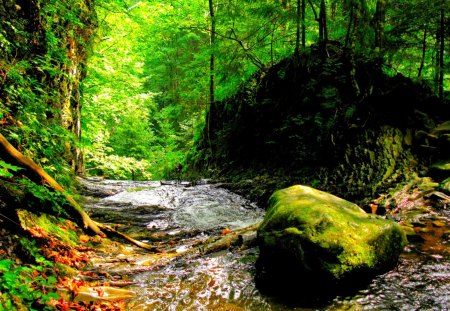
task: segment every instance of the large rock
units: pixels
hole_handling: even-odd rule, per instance
[[[270,198],[268,211],[258,231],[258,241],[260,248],[260,256],[257,263],[257,285],[262,289],[308,295],[336,289],[343,289],[368,280],[375,275],[386,271],[394,267],[406,242],[405,235],[399,225],[392,221],[386,220],[378,216],[365,213],[361,208],[354,204],[330,194],[305,186],[298,185],[277,191]]]

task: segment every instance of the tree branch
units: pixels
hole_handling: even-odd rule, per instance
[[[319,17],[315,8],[311,0],[308,0],[309,3],[313,11],[314,17],[315,15],[315,20],[318,21],[319,21]]]

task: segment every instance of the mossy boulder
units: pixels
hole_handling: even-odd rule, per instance
[[[350,287],[370,279],[377,274],[387,271],[395,266],[406,242],[405,234],[398,224],[375,215],[367,214],[357,205],[335,196],[306,186],[298,185],[276,191],[269,200],[269,208],[263,222],[258,230],[258,241],[260,248],[260,256],[257,263],[257,285],[267,290],[291,291],[297,294],[315,292],[322,290]]]
[[[450,177],[448,178],[441,183],[439,187],[441,191],[446,192],[444,193],[450,194]]]

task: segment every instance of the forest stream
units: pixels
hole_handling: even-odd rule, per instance
[[[347,297],[339,296],[316,305],[296,305],[265,296],[259,292],[254,283],[255,265],[259,250],[254,243],[256,230],[250,230],[241,236],[241,243],[232,247],[207,252],[201,245],[208,245],[208,241],[222,237],[261,221],[264,215],[264,210],[240,196],[213,184],[205,183],[193,186],[184,184],[153,182],[117,181],[91,179],[83,182],[85,189],[85,206],[94,219],[115,225],[122,231],[140,240],[156,244],[166,252],[152,255],[130,245],[124,253],[115,256],[99,254],[91,270],[112,280],[125,285],[125,289],[135,292],[127,302],[127,310],[447,310],[450,303],[450,255],[448,240],[450,213],[445,209],[422,215],[417,223],[419,235],[407,245],[395,269],[374,279],[368,286]]]

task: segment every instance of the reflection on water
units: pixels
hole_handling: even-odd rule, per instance
[[[127,288],[136,292],[137,296],[128,303],[129,310],[448,310],[450,303],[450,283],[449,214],[445,209],[440,216],[444,223],[433,223],[437,230],[433,231],[433,224],[422,230],[425,234],[419,239],[408,245],[401,257],[398,266],[391,271],[374,279],[367,287],[350,297],[337,297],[324,307],[310,309],[284,303],[263,295],[256,289],[254,283],[255,263],[258,253],[257,248],[232,251],[223,251],[207,255],[180,259],[146,272],[130,275],[129,279],[137,284]],[[210,185],[187,187],[168,185],[122,182],[112,187],[111,183],[105,183],[109,191],[115,191],[115,195],[96,201],[92,201],[89,210],[96,218],[116,223],[124,223],[134,228],[131,232],[139,232],[143,239],[149,234],[162,231],[168,234],[177,234],[180,238],[175,246],[179,249],[186,248],[192,238],[192,232],[196,232],[196,239],[217,234],[224,228],[238,229],[261,220],[264,212],[241,197],[226,190]],[[96,185],[102,187],[102,182]]]
[[[415,254],[404,254],[400,259],[398,266],[393,270],[385,274],[374,279],[369,288],[361,291],[353,297],[337,297],[329,309],[332,310],[339,308],[344,310],[350,307],[355,310],[448,310],[450,303],[450,263],[449,258],[435,258],[431,256],[422,256]]]
[[[142,295],[131,302],[130,308],[138,310],[253,310],[260,310],[270,308],[268,304],[255,288],[253,282],[253,268],[257,250],[253,249],[237,254],[227,252],[219,253],[207,257],[169,266],[160,271],[139,275],[134,278],[141,286]]]

